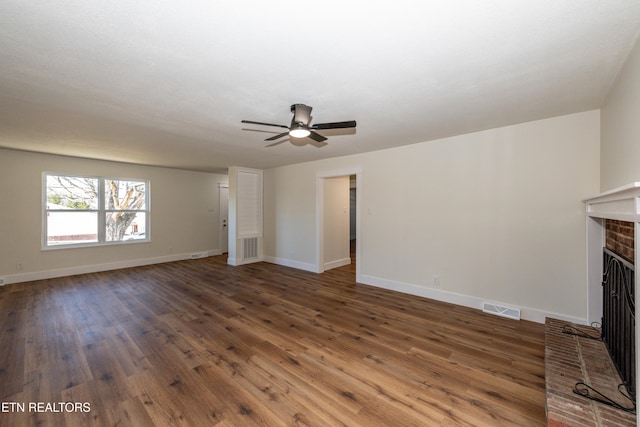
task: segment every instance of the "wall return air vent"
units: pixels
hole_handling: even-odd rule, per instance
[[[250,238],[242,238],[243,259],[253,259],[258,257],[258,237],[252,237]]]
[[[496,304],[484,302],[483,305],[483,312],[505,317],[516,320],[520,320],[520,309],[508,307],[501,306]]]

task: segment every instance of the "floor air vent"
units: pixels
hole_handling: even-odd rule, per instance
[[[506,307],[490,303],[483,303],[483,312],[492,314],[513,319],[520,320],[520,310],[515,308]]]

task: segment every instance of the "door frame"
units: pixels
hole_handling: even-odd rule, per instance
[[[362,169],[357,167],[339,170],[325,171],[318,172],[316,176],[316,240],[317,244],[316,251],[316,272],[320,273],[324,272],[324,214],[325,210],[324,201],[324,189],[325,179],[346,176],[356,176],[356,282],[361,274],[361,219]]]

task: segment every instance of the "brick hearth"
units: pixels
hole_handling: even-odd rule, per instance
[[[576,382],[584,382],[625,407],[633,406],[631,402],[619,394],[618,389],[621,380],[603,342],[564,333],[563,328],[567,325],[593,336],[599,336],[599,330],[586,326],[577,325],[554,319],[547,318],[545,326],[545,361],[547,422],[550,427],[636,426],[636,415],[575,395],[573,391]]]

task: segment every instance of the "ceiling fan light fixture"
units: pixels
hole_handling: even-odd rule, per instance
[[[292,127],[289,132],[289,136],[296,138],[302,138],[306,137],[310,135],[310,131],[303,125],[299,125],[296,127]]]

